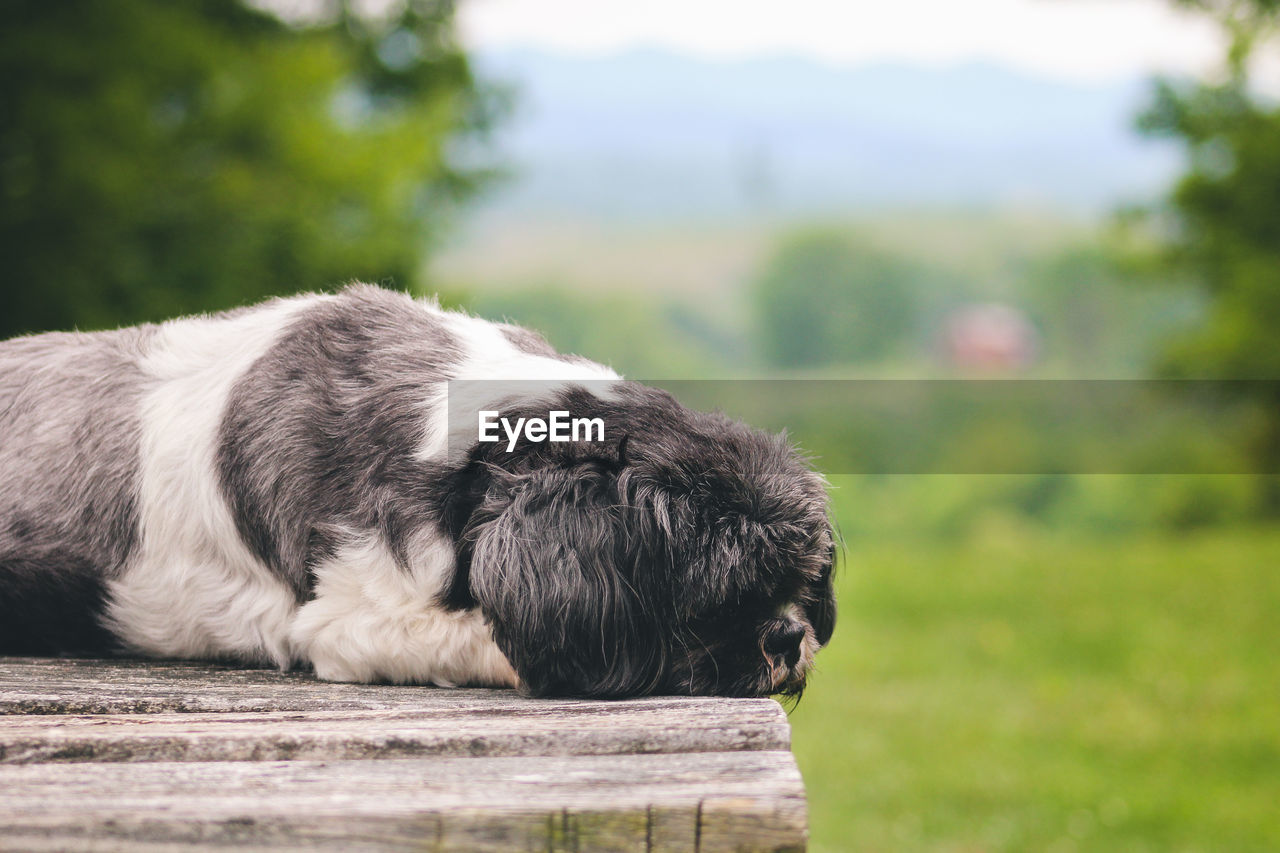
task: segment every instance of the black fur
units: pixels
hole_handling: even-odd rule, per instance
[[[115,647],[114,637],[98,622],[105,596],[103,574],[98,566],[76,553],[55,551],[43,554],[9,555],[0,560],[0,651],[10,654],[102,653]]]
[[[664,392],[628,382],[611,401],[579,389],[509,410],[513,418],[561,408],[583,417],[603,417],[616,445],[525,443],[512,454],[493,444],[477,444],[471,457],[468,513],[458,535],[458,574],[446,600],[454,607],[480,605],[528,693],[622,696],[660,692],[694,694],[763,695],[774,692],[798,693],[805,684],[799,649],[807,634],[819,645],[829,641],[835,618],[832,572],[834,551],[823,484],[786,442],[720,416],[689,411]],[[798,619],[785,615],[792,604]]]

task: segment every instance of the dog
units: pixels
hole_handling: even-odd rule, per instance
[[[310,668],[323,680],[515,687],[532,696],[622,697],[653,694],[756,696],[798,693],[835,623],[833,535],[823,480],[787,441],[717,415],[689,410],[663,391],[623,379],[605,366],[557,352],[533,331],[477,318],[377,287],[356,284],[337,293],[300,295],[219,314],[102,332],[41,334],[0,342],[0,653],[118,653]],[[587,429],[563,440],[570,414]]]

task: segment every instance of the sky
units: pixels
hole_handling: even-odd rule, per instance
[[[1174,10],[1163,0],[786,0],[463,0],[458,7],[459,34],[468,48],[535,47],[559,53],[599,55],[635,47],[664,47],[703,58],[734,58],[782,54],[799,55],[837,66],[887,62],[935,66],[981,61],[1063,79],[1098,80],[1155,73],[1211,74],[1223,53],[1220,33],[1207,19]]]

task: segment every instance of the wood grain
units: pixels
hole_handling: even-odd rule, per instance
[[[789,730],[783,709],[773,700],[666,697],[622,701],[532,700],[507,691],[323,683],[307,675],[205,664],[0,658],[0,850],[350,849],[415,850],[791,851],[804,849],[807,831],[804,788],[789,748]]]
[[[308,673],[246,668],[208,663],[119,660],[80,660],[0,657],[0,715],[137,714],[173,712],[188,713],[362,710],[371,711],[452,709],[470,712],[512,709],[528,715],[559,715],[616,707],[667,712],[687,708],[751,707],[777,709],[775,700],[664,696],[617,701],[559,699],[539,700],[522,697],[510,689],[440,688],[409,685],[348,684],[319,681]]]
[[[712,700],[668,704],[599,703],[567,709],[555,703],[530,703],[513,707],[489,707],[473,699],[450,704],[447,696],[433,699],[434,709],[415,711],[262,712],[254,714],[164,714],[154,715],[0,716],[0,764],[45,762],[240,761],[311,759],[397,758],[431,755],[464,757],[475,756],[632,754],[788,749],[789,731],[783,710],[772,701]]]
[[[307,847],[373,845],[383,848],[470,849],[714,850],[787,850],[802,847],[806,815],[802,782],[790,753],[771,751],[723,753],[502,758],[116,764],[34,764],[0,767],[0,850],[39,847],[112,849],[106,842],[213,846],[256,845]]]
[[[179,712],[189,713],[275,711],[417,709],[433,695],[448,693],[457,697],[455,701],[476,700],[483,702],[520,701],[511,691],[474,689],[448,690],[416,686],[342,684],[318,681],[309,674],[204,663],[119,660],[81,660],[22,658],[0,658],[0,714],[117,714]]]

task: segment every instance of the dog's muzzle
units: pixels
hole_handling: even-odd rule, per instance
[[[765,680],[769,693],[797,693],[803,688],[807,674],[818,648],[818,643],[811,629],[796,620],[784,617],[774,620],[766,629],[762,636],[760,649],[766,665]]]

